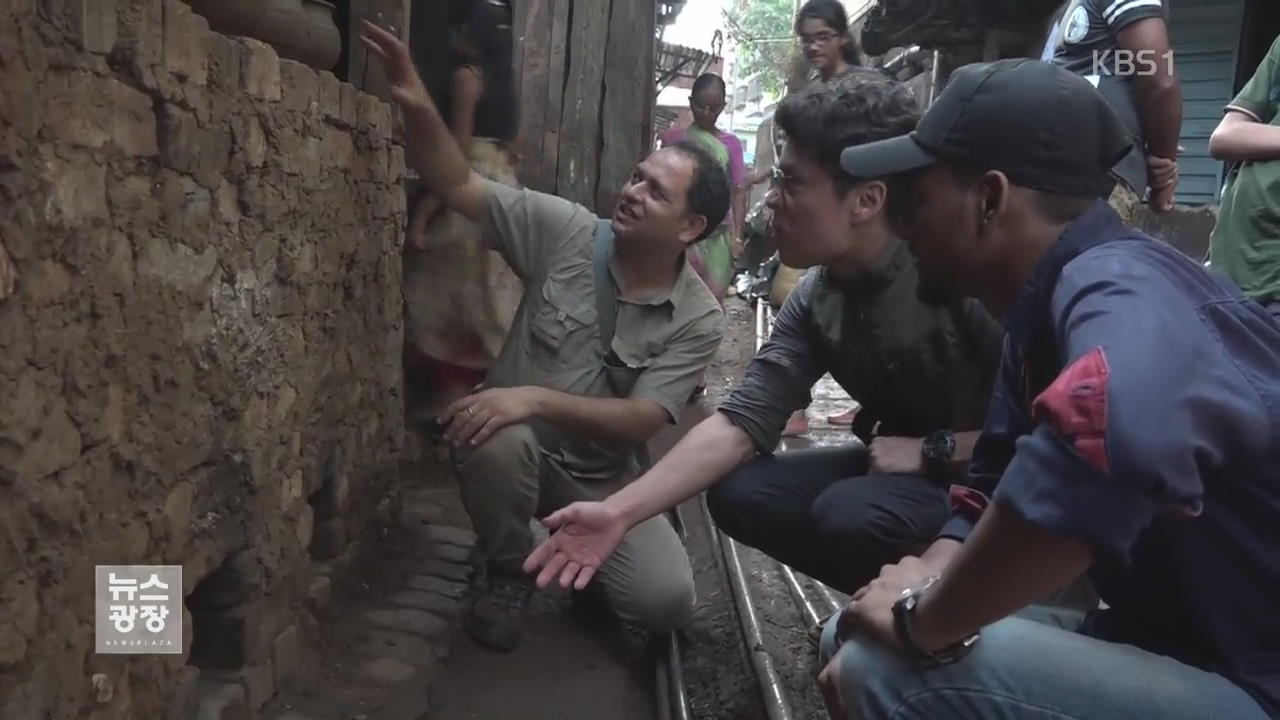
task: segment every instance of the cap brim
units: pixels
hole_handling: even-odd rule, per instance
[[[911,135],[905,135],[843,149],[841,156],[841,167],[847,173],[858,178],[876,178],[905,172],[929,166],[938,162],[938,157],[925,150]]]

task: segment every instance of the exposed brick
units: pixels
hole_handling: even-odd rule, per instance
[[[343,82],[340,87],[340,105],[339,120],[342,125],[349,128],[355,127],[357,116],[357,106],[360,93],[354,86]]]
[[[164,37],[162,58],[165,70],[181,79],[200,85],[207,83],[208,43],[210,39],[207,22],[204,18],[195,15],[189,6],[180,0],[164,0]]]
[[[78,43],[84,49],[92,53],[106,54],[111,52],[117,39],[116,0],[71,0],[72,20],[76,30]]]
[[[161,156],[166,166],[180,172],[194,174],[199,164],[200,150],[203,144],[203,135],[194,116],[172,104],[165,104],[160,113],[158,126]]]
[[[410,633],[429,639],[447,637],[451,624],[446,620],[436,615],[423,611],[407,609],[374,609],[366,611],[365,618],[376,627]]]
[[[127,155],[136,156],[151,156],[157,154],[158,148],[156,120],[151,97],[116,80],[111,79],[112,112],[111,137],[116,147]]]
[[[341,83],[332,72],[324,71],[317,74],[317,99],[318,109],[323,118],[330,120],[338,120],[341,115]]]
[[[86,158],[79,158],[71,161],[53,160],[46,164],[46,171],[51,187],[44,204],[46,219],[57,226],[75,227],[92,220],[103,219],[107,216],[105,169]]]
[[[265,43],[249,38],[242,38],[238,41],[243,44],[246,50],[242,63],[241,84],[243,91],[253,97],[270,101],[278,101],[282,97],[280,62],[279,56],[273,48]]]
[[[327,168],[347,168],[351,165],[356,153],[355,145],[350,135],[345,131],[333,128],[326,128],[323,133],[321,152],[322,163]]]
[[[227,36],[215,33],[211,37],[209,59],[209,78],[210,84],[221,90],[238,90],[241,82],[243,62],[247,52],[246,47],[240,42]]]
[[[281,632],[274,640],[272,658],[274,670],[274,678],[277,686],[281,686],[290,679],[298,675],[301,665],[301,651],[297,627],[292,625]]]
[[[164,12],[162,0],[115,0],[117,12],[118,30],[117,49],[122,52],[136,78],[142,80],[151,75],[153,67],[162,61]],[[88,4],[95,0],[80,0]]]
[[[443,578],[426,575],[408,575],[406,583],[409,588],[426,592],[435,593],[449,598],[458,599],[463,598],[467,590],[467,584],[450,580]]]
[[[375,96],[360,92],[357,102],[357,124],[360,129],[371,133],[383,139],[390,134],[391,126],[391,113],[389,105]]]
[[[237,160],[252,168],[262,167],[265,162],[267,150],[267,138],[256,116],[249,116],[239,120],[233,130],[234,146]]]
[[[101,88],[105,82],[86,71],[52,72],[44,84],[48,99],[44,114],[47,119],[47,129],[55,136],[73,145],[88,148],[102,147],[111,137],[109,122],[109,108],[104,105]]]
[[[282,89],[282,104],[286,109],[297,112],[310,113],[318,109],[317,93],[320,85],[320,80],[314,70],[302,63],[290,60],[282,59],[280,65]]]
[[[30,306],[39,308],[60,302],[65,294],[70,290],[72,279],[66,267],[56,260],[40,260],[24,266],[23,281],[21,286],[22,294]]]

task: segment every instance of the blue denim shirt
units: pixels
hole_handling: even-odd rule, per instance
[[[1231,285],[1168,246],[1129,228],[1101,201],[1066,230],[1037,267],[1005,321],[1008,333],[999,376],[969,474],[973,489],[953,492],[956,511],[941,535],[964,540],[989,496],[1045,530],[1083,540],[1096,549],[1090,574],[1109,609],[1091,617],[1084,631],[1105,639],[1132,644],[1223,675],[1247,689],[1273,716],[1280,715],[1280,329],[1270,315]]]

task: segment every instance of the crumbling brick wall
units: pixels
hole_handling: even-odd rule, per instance
[[[257,706],[294,670],[307,637],[306,595],[325,590],[324,560],[349,558],[369,518],[394,512],[395,458],[402,438],[400,236],[403,223],[403,149],[391,139],[390,106],[297,63],[282,60],[263,43],[218,35],[178,0],[8,0],[0,5],[0,237],[19,269],[19,292],[0,306],[0,718],[189,718],[196,685]],[[93,651],[94,564],[182,564],[187,608],[184,655],[96,655]]]

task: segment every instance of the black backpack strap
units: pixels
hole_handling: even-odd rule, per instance
[[[611,344],[616,329],[617,307],[617,288],[610,274],[608,265],[612,253],[614,234],[611,227],[611,220],[599,219],[596,226],[594,248],[595,290],[599,329],[603,353],[607,357],[611,350]]]
[[[613,280],[608,267],[613,247],[614,233],[609,219],[600,219],[597,223],[594,240],[595,291],[599,329],[602,348],[602,357],[607,360],[612,351],[611,344],[616,330],[617,308],[617,287]],[[634,456],[637,472],[642,474],[648,470],[652,464],[647,444],[642,444],[636,450]]]

